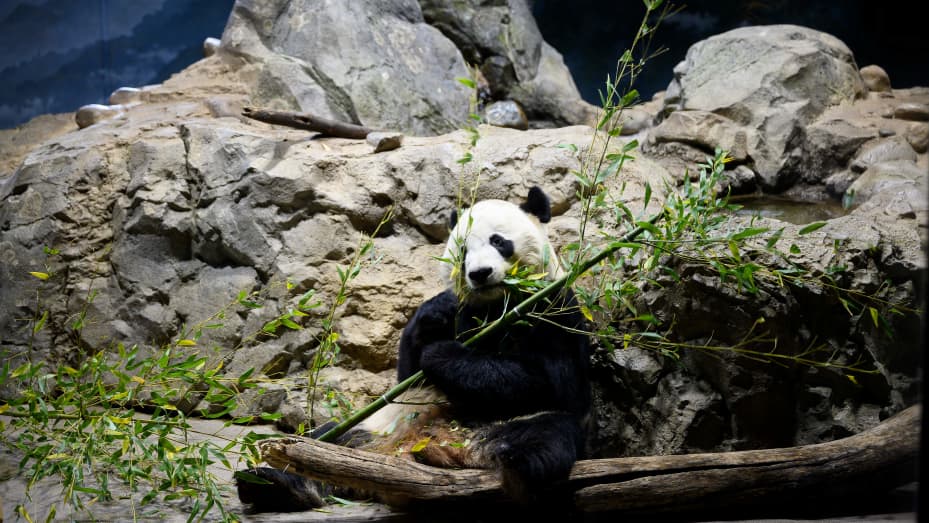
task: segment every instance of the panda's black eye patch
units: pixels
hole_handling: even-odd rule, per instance
[[[497,250],[504,259],[508,259],[514,254],[515,250],[513,242],[504,238],[497,234],[493,234],[489,239],[489,243]]]

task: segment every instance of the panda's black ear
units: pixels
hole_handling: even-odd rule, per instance
[[[537,217],[541,223],[548,223],[551,218],[551,210],[549,198],[538,186],[533,186],[529,191],[526,201],[519,207],[525,212],[533,215]]]
[[[448,225],[450,230],[454,228],[457,224],[458,220],[458,215],[457,210],[453,210],[450,214],[448,220]]]

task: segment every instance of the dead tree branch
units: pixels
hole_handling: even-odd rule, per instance
[[[286,111],[279,111],[267,110],[245,107],[242,111],[243,116],[270,124],[279,125],[316,132],[326,136],[356,139],[365,139],[368,133],[375,130],[359,125],[332,120],[307,113],[301,113]]]
[[[897,481],[882,472],[915,465],[919,444],[920,408],[917,404],[863,433],[832,442],[789,448],[718,453],[587,460],[576,464],[565,487],[573,491],[576,508],[584,512],[683,509],[690,505],[705,508],[743,503],[762,503],[800,492],[809,494],[865,481],[874,492],[899,486],[881,483]],[[401,505],[421,501],[464,501],[504,499],[499,477],[494,471],[470,469],[464,470],[441,469],[416,463],[405,459],[352,449],[305,438],[290,437],[261,442],[262,457],[272,466],[336,485],[361,489],[375,494],[388,503]]]

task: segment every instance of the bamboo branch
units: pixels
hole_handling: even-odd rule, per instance
[[[632,241],[644,232],[645,228],[639,226],[626,234],[619,240],[612,243],[597,255],[573,268],[569,273],[554,281],[528,297],[506,313],[489,324],[473,336],[462,343],[466,346],[471,346],[495,332],[511,324],[526,314],[531,307],[573,283],[582,274],[623,247],[628,247],[628,243]],[[355,413],[319,437],[319,441],[328,442],[332,441],[386,405],[414,384],[425,377],[421,370],[399,383],[383,395]],[[664,215],[658,214],[649,219],[648,223],[653,224]]]
[[[326,136],[356,139],[363,139],[374,130],[364,126],[332,120],[307,113],[301,113],[286,111],[275,111],[245,107],[242,111],[243,116],[270,124],[279,125],[316,132]]]

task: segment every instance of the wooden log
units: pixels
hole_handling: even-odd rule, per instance
[[[374,130],[364,126],[332,120],[307,113],[301,113],[286,111],[275,111],[245,107],[242,111],[243,116],[270,124],[279,125],[316,132],[326,136],[356,139],[363,139]]]
[[[741,503],[764,503],[783,495],[799,492],[807,494],[865,480],[874,492],[900,485],[891,483],[900,479],[880,474],[890,469],[911,467],[915,475],[920,430],[920,408],[917,404],[869,430],[834,442],[787,448],[717,453],[586,460],[576,463],[565,487],[574,493],[575,508],[585,512],[609,511],[678,510],[691,506],[703,509]],[[431,467],[400,458],[347,448],[306,438],[288,437],[260,442],[262,457],[272,466],[315,479],[374,493],[388,503],[402,505],[418,501],[485,501],[505,499],[496,471],[471,469],[459,470]]]

